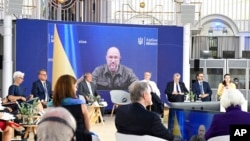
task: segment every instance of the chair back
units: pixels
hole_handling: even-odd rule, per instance
[[[111,90],[110,93],[110,95],[112,103],[113,103],[121,105],[125,105],[131,103],[130,96],[131,95],[127,92],[123,90]]]
[[[223,136],[219,136],[213,137],[208,139],[207,141],[230,141],[230,136],[228,135],[221,135]]]
[[[86,103],[85,97],[83,95],[79,95],[79,99],[85,102]]]
[[[116,141],[168,141],[166,140],[165,140],[161,138],[156,137],[148,135],[139,135],[125,134],[116,132],[115,134],[116,138]]]

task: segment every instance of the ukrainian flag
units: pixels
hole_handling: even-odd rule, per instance
[[[72,55],[72,49],[75,47],[73,46],[63,46],[61,39],[58,33],[57,27],[55,24],[54,29],[54,42],[53,59],[52,76],[52,88],[54,88],[54,86],[58,78],[62,75],[67,74],[71,75],[75,77],[76,76],[72,65],[71,64],[71,60],[75,60],[74,57],[76,56]],[[68,34],[63,35],[66,36],[71,36]],[[75,53],[73,50],[73,55]],[[65,37],[64,38],[65,41]],[[68,39],[67,37],[66,39]],[[71,52],[71,56],[70,54]],[[69,56],[71,57],[68,57]]]
[[[173,135],[180,136],[182,139],[182,136],[180,128],[180,124],[177,117],[177,113],[175,112],[174,118],[174,122]],[[184,116],[182,115],[178,114],[180,115],[178,116]]]

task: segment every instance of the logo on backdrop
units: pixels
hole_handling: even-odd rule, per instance
[[[139,37],[138,40],[138,44],[140,45],[144,44],[142,43],[144,42],[142,37]]]
[[[138,43],[141,47],[141,45],[146,46],[157,46],[158,44],[158,39],[152,38],[142,37],[138,37]]]

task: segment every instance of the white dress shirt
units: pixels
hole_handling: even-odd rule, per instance
[[[156,93],[156,95],[160,97],[160,92],[158,88],[156,83],[154,81],[146,80],[142,80],[142,82],[146,82],[151,86],[152,90],[152,92]]]

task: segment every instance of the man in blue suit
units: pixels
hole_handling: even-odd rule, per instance
[[[34,97],[39,97],[39,98],[43,105],[44,106],[46,107],[47,103],[50,99],[52,96],[52,88],[51,81],[50,83],[47,79],[47,73],[45,69],[43,69],[38,72],[38,80],[34,82],[33,82],[31,91],[31,95]]]
[[[196,98],[201,98],[201,101],[211,101],[212,90],[211,89],[208,82],[204,81],[204,74],[202,72],[198,72],[196,75],[197,81],[195,81],[192,85],[192,90],[193,92],[196,96]]]

